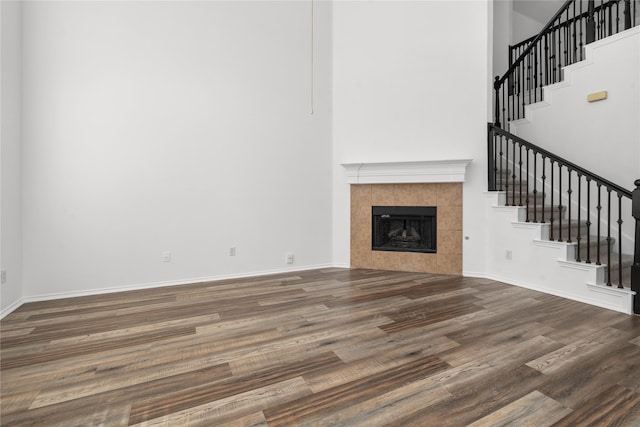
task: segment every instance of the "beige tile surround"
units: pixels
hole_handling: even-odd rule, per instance
[[[462,183],[411,183],[409,184],[352,184],[350,188],[351,192],[351,267],[402,271],[423,272],[462,275]],[[427,253],[371,251],[371,206],[437,206],[437,254]]]

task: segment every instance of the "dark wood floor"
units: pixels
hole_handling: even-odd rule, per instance
[[[640,426],[640,319],[489,280],[434,275],[366,270],[329,269],[26,304],[1,321],[1,426],[124,426],[128,425],[205,426],[293,426],[297,425],[378,426]]]

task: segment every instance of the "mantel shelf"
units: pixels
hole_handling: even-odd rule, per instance
[[[452,160],[413,161],[403,162],[365,163],[343,163],[342,165],[347,171],[347,183],[352,184],[404,183],[430,183],[453,182],[464,182],[467,165],[473,160],[470,159],[456,159]]]

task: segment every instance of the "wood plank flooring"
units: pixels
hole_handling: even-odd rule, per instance
[[[622,314],[488,280],[450,276],[369,270],[326,269],[25,304],[2,320],[0,348],[1,402],[0,422],[2,426],[424,426],[640,426],[640,317]]]

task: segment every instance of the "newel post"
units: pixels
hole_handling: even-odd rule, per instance
[[[494,108],[495,106],[494,115],[494,125],[499,128],[501,128],[500,117],[500,97],[499,93],[500,87],[500,77],[496,75],[494,82],[495,97]]]
[[[586,42],[587,44],[592,42],[596,39],[595,35],[596,31],[595,12],[595,0],[588,0],[588,15],[586,25]]]
[[[496,191],[496,187],[495,158],[495,147],[494,149],[495,134],[491,124],[488,124],[488,138],[487,142],[488,162],[488,191]]]
[[[634,255],[634,260],[631,269],[631,289],[636,292],[636,296],[634,298],[634,313],[640,314],[640,178],[634,182],[636,188],[632,194],[632,214],[635,219],[635,232]]]

